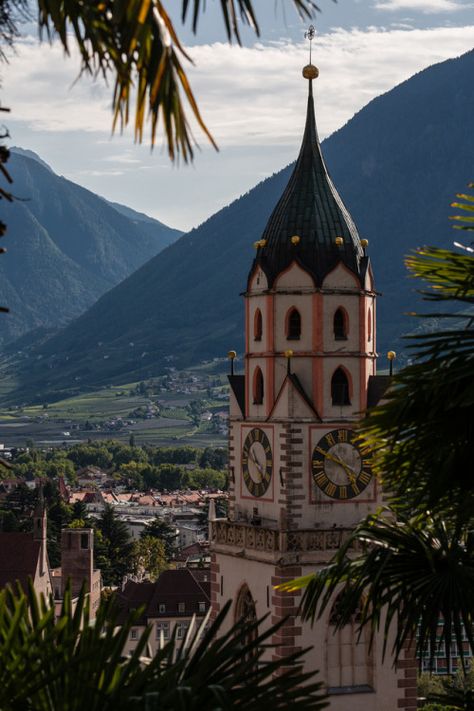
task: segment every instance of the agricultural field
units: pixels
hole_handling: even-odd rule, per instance
[[[194,371],[176,372],[162,378],[156,378],[149,381],[110,386],[100,390],[51,403],[0,408],[0,443],[7,447],[28,445],[43,446],[56,446],[90,440],[115,438],[127,442],[132,438],[136,444],[171,445],[179,442],[196,446],[221,446],[227,439],[223,419],[228,406],[226,377],[218,374],[208,374],[201,368],[196,375]],[[221,413],[219,418],[214,417],[214,413]]]

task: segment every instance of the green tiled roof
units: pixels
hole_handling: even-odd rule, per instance
[[[326,275],[340,260],[359,277],[365,271],[367,260],[364,256],[356,226],[330,178],[322,155],[317,132],[311,81],[310,79],[306,124],[301,148],[295,167],[285,190],[274,210],[262,235],[262,239],[266,240],[265,247],[259,247],[254,265],[258,263],[266,274],[271,286],[276,276],[295,259],[313,276],[318,287]],[[292,244],[291,239],[295,235],[301,238],[297,245]],[[343,237],[343,245],[336,245],[336,237]]]

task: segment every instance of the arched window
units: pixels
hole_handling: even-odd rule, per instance
[[[347,316],[345,312],[342,308],[338,308],[335,313],[333,321],[334,337],[337,340],[346,340],[348,331],[347,324]]]
[[[367,315],[368,321],[368,341],[370,342],[372,339],[372,313],[370,307],[368,311],[368,317]]]
[[[235,611],[235,619],[236,623],[240,622],[250,626],[243,641],[244,646],[250,643],[257,637],[258,630],[256,624],[257,618],[255,602],[247,585],[245,583],[239,591],[236,602]],[[249,654],[246,659],[251,658]]]
[[[359,621],[357,613],[352,617],[350,622],[339,629],[335,629],[335,624],[337,620],[337,599],[329,621],[326,650],[327,654],[327,669],[326,678],[329,689],[335,689],[347,687],[365,688],[367,691],[373,687],[373,657],[370,649],[368,631],[365,627],[359,637]]]
[[[254,315],[254,340],[259,342],[262,338],[263,325],[262,320],[262,315],[260,309],[257,308]]]
[[[349,382],[346,374],[342,368],[338,368],[333,374],[331,382],[331,390],[332,404],[340,406],[350,405],[349,388]]]
[[[299,340],[301,335],[301,317],[299,312],[296,308],[292,308],[288,313],[287,318],[287,340]]]
[[[253,388],[254,404],[262,404],[264,396],[264,382],[263,375],[261,369],[257,366],[254,373]]]

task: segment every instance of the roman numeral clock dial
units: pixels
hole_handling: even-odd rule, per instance
[[[270,484],[272,475],[273,467],[272,453],[270,443],[265,432],[258,428],[254,428],[248,434],[243,445],[242,458],[242,472],[245,485],[250,494],[255,497],[260,497],[265,494]]]
[[[323,436],[313,450],[312,461],[312,473],[315,484],[326,496],[339,500],[352,499],[360,495],[372,480],[371,454],[368,449],[360,447],[356,441],[357,437],[353,431],[345,429],[338,429],[330,432]]]

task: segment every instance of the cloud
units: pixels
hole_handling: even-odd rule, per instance
[[[301,77],[301,69],[307,60],[307,43],[293,44],[286,41],[239,48],[220,43],[190,46],[188,50],[195,62],[188,70],[193,90],[205,120],[218,142],[221,152],[216,154],[196,127],[194,132],[202,147],[192,167],[171,168],[161,142],[152,153],[147,142],[142,146],[134,144],[131,130],[111,138],[112,117],[110,103],[112,88],[84,76],[75,83],[80,63],[77,55],[67,59],[58,44],[40,46],[31,40],[19,45],[17,54],[3,70],[2,104],[12,109],[5,119],[16,144],[36,151],[57,172],[107,197],[153,215],[167,223],[186,228],[202,220],[254,185],[261,176],[270,175],[295,158],[299,148],[305,116],[307,84]],[[424,29],[391,28],[341,29],[318,35],[313,45],[313,57],[321,72],[315,88],[318,128],[322,139],[339,128],[372,99],[430,65],[461,54],[471,49],[474,26]]]
[[[196,66],[188,66],[189,76],[205,120],[221,146],[291,144],[300,133],[306,86],[301,77],[301,68],[307,59],[307,44],[277,43],[240,48],[221,43],[188,47]],[[323,137],[342,125],[371,99],[429,65],[459,54],[472,47],[473,26],[425,29],[335,29],[330,33],[318,36],[314,42],[314,60],[321,69],[317,84],[318,122]],[[72,131],[101,132],[105,140],[110,134],[112,119],[110,104],[111,87],[85,76],[76,81],[79,64],[78,55],[68,59],[58,44],[41,46],[30,40],[21,44],[6,70],[3,82],[3,100],[12,110],[11,119],[28,123],[35,132],[66,133]],[[133,167],[136,158],[133,148],[122,155],[107,158]],[[387,2],[424,2],[428,0],[383,0]],[[195,136],[204,144],[205,140],[195,126]],[[450,2],[454,0],[430,0],[434,2]]]
[[[292,144],[301,134],[307,85],[301,77],[301,67],[307,60],[307,46],[281,43],[273,45],[239,49],[221,43],[189,48],[197,66],[189,71],[204,117],[220,145],[261,145]],[[320,76],[316,83],[317,118],[321,136],[325,137],[344,124],[369,101],[428,66],[471,49],[474,31],[472,27],[445,27],[422,30],[370,28],[366,30],[337,28],[327,34],[317,36],[313,44],[313,57],[320,70]]]
[[[460,2],[457,0],[380,0],[374,4],[375,9],[387,11],[418,11],[426,14],[450,12],[454,12],[464,10],[473,7],[473,5]]]

